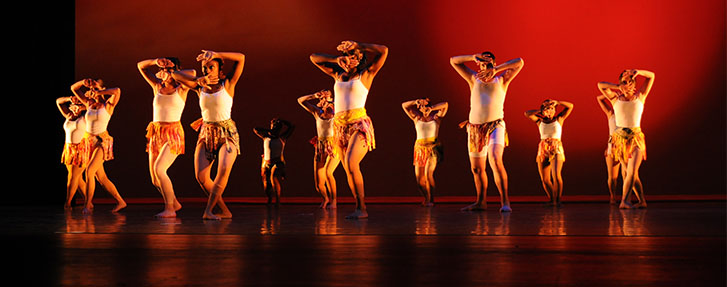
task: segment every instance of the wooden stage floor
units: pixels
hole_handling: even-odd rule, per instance
[[[561,208],[546,207],[538,203],[513,203],[514,213],[498,213],[499,204],[490,204],[490,210],[479,212],[460,212],[460,203],[443,203],[429,209],[413,204],[372,204],[368,206],[370,218],[365,220],[348,220],[343,217],[353,209],[352,204],[341,204],[337,211],[318,210],[314,204],[284,204],[276,208],[258,204],[229,204],[234,216],[232,220],[206,221],[201,219],[203,203],[186,203],[176,219],[156,219],[152,216],[162,208],[157,204],[136,204],[115,215],[110,212],[113,205],[97,204],[93,216],[83,216],[79,207],[67,212],[56,206],[0,207],[0,221],[5,249],[14,253],[28,286],[434,286],[725,286],[727,282],[726,245],[726,201],[652,201],[648,209],[621,210],[605,203],[567,203]]]

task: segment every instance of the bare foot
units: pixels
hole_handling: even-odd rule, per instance
[[[222,219],[231,219],[232,217],[232,216],[231,212],[227,211],[228,212],[222,212],[215,214],[218,217]]]
[[[354,213],[350,214],[345,217],[347,219],[363,219],[368,218],[368,214],[366,211],[360,210],[356,210]]]
[[[633,208],[644,209],[642,208],[647,208],[647,203],[644,201],[640,202],[636,203],[638,204],[633,205]]]
[[[430,201],[425,201],[420,204],[424,207],[433,207],[434,205],[434,203]]]
[[[635,207],[630,202],[626,201],[622,201],[619,206],[620,209],[632,209]]]
[[[83,211],[82,209],[82,214],[87,215],[89,215],[93,213],[93,206],[84,206]]]
[[[329,201],[326,197],[319,206],[320,209],[322,209],[326,208],[329,202]]]
[[[617,202],[613,196],[611,196],[609,202],[610,205],[615,205]]]
[[[159,218],[172,218],[176,217],[176,212],[173,210],[169,210],[165,209],[165,210],[155,215],[154,217]]]
[[[502,212],[512,212],[512,210],[509,204],[508,205],[504,205],[501,207],[499,211]]]
[[[474,203],[461,209],[461,211],[482,211],[486,210],[486,203],[480,204]]]
[[[328,209],[337,209],[337,204],[336,200],[334,200],[330,202],[326,207]]]
[[[70,202],[68,202],[64,204],[64,208],[65,210],[69,210],[72,209],[72,204],[71,206]]]
[[[221,218],[219,216],[206,212],[203,215],[203,219],[206,220],[221,220]]]
[[[181,209],[182,207],[182,205],[175,199],[173,207],[174,207],[174,211],[177,211]]]
[[[127,204],[124,201],[120,202],[119,202],[116,207],[111,211],[114,212],[114,213],[120,211],[120,210],[125,208],[126,206],[127,208]]]

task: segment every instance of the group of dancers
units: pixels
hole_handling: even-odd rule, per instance
[[[181,206],[175,195],[167,170],[185,149],[181,116],[189,90],[199,95],[201,118],[190,125],[199,132],[194,155],[194,165],[197,182],[209,198],[202,218],[216,220],[233,217],[222,198],[235,160],[240,153],[239,133],[231,114],[236,85],[245,65],[245,54],[203,50],[196,58],[201,64],[201,76],[193,69],[181,69],[178,58],[159,58],[140,61],[137,66],[142,76],[153,89],[153,117],[146,132],[151,181],[164,199],[164,209],[156,217],[174,217]],[[324,90],[297,98],[298,103],[316,119],[317,134],[311,141],[314,147],[314,180],[316,189],[323,198],[320,208],[337,208],[336,182],[332,172],[342,163],[355,203],[354,212],[346,217],[352,219],[367,218],[363,177],[359,162],[376,147],[373,124],[364,107],[373,81],[387,59],[388,48],[383,45],[344,41],[337,46],[338,55],[315,53],[310,56],[311,62],[335,81],[333,91]],[[508,86],[525,65],[520,57],[498,65],[491,51],[477,54],[450,57],[450,64],[470,86],[470,110],[468,120],[458,124],[468,132],[468,152],[477,195],[476,202],[462,209],[469,211],[486,210],[487,166],[488,161],[500,196],[501,212],[512,212],[508,194],[508,179],[502,156],[508,140],[504,118],[504,103]],[[57,98],[57,106],[65,118],[66,141],[61,160],[69,170],[65,206],[69,208],[78,189],[85,198],[83,214],[91,214],[94,207],[92,203],[96,179],[116,200],[115,212],[127,207],[125,202],[103,168],[103,162],[113,159],[113,140],[106,128],[121,97],[121,89],[105,87],[102,80],[83,79],[70,86],[74,96]],[[622,170],[623,188],[620,208],[647,207],[637,169],[646,157],[644,135],[639,127],[645,100],[653,84],[654,73],[644,70],[625,70],[619,77],[619,83],[599,82],[598,87],[602,95],[596,98],[609,119],[610,136],[605,154],[608,170],[608,186],[613,204],[619,166]],[[417,186],[424,199],[421,205],[432,206],[435,187],[434,171],[443,158],[442,143],[437,139],[440,124],[448,109],[448,102],[433,103],[427,97],[403,102],[402,109],[414,123],[416,134],[413,162]],[[563,123],[573,110],[573,103],[548,99],[538,109],[526,111],[524,115],[538,124],[541,138],[536,159],[543,187],[552,205],[560,206],[563,188],[561,172],[565,158],[561,137]],[[253,132],[263,140],[261,175],[269,204],[280,202],[281,183],[285,176],[284,145],[296,127],[285,119],[273,118],[269,128],[256,127]],[[636,76],[645,77],[641,87],[636,88]],[[218,164],[215,178],[210,177],[214,162]],[[466,65],[472,62],[478,67],[476,71]],[[639,202],[632,205],[632,193]]]

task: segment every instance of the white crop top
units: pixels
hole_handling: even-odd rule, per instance
[[[367,101],[368,90],[361,81],[359,77],[348,81],[336,81],[334,85],[334,111],[338,112],[356,109],[365,107],[366,99]]]
[[[640,127],[640,123],[644,107],[643,103],[638,97],[630,101],[625,101],[618,99],[614,102],[613,107],[615,116],[616,126],[621,127],[629,128]]]
[[[469,122],[475,124],[480,124],[504,118],[504,103],[506,94],[506,90],[502,81],[502,76],[496,76],[491,82],[485,83],[478,79],[476,79],[471,90],[470,101],[470,105]]]
[[[159,92],[155,93],[153,101],[153,122],[175,122],[180,121],[181,117],[185,104],[184,100],[181,97],[177,91],[173,92],[175,93],[169,95],[165,95]]]
[[[214,122],[227,120],[231,118],[231,110],[233,102],[233,98],[229,95],[223,85],[218,92],[210,94],[203,91],[200,92],[199,101],[203,120],[205,121]]]
[[[272,158],[277,158],[281,157],[283,153],[284,145],[283,141],[279,138],[275,138],[265,137],[263,140],[263,160],[269,160]]]
[[[95,135],[101,134],[107,130],[108,125],[111,116],[106,109],[105,106],[98,109],[88,108],[88,109],[85,115],[86,127],[86,132]]]
[[[434,138],[438,137],[438,125],[436,120],[429,121],[425,121],[415,120],[415,128],[417,136],[417,139]]]
[[[65,143],[71,143],[75,144],[80,142],[83,138],[86,131],[86,125],[85,116],[80,116],[75,120],[66,119],[63,126],[65,133]]]
[[[334,135],[334,131],[332,123],[333,123],[333,118],[327,120],[319,117],[320,116],[315,116],[316,121],[317,135],[319,138],[328,137],[333,137]]]
[[[562,126],[557,120],[550,123],[539,122],[539,126],[540,138],[543,139],[553,138],[556,139],[561,139],[562,131]]]

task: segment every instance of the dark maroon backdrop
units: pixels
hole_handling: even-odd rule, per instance
[[[108,129],[115,138],[116,159],[106,164],[106,170],[124,197],[159,197],[149,180],[144,134],[151,112],[152,91],[135,68],[138,60],[166,56],[180,57],[183,67],[200,69],[195,57],[201,49],[243,52],[248,58],[237,89],[232,116],[241,132],[242,154],[236,161],[225,196],[263,196],[259,175],[261,141],[250,132],[254,126],[266,125],[274,115],[293,121],[298,127],[286,148],[287,174],[283,196],[316,196],[312,176],[312,147],[307,140],[315,134],[314,119],[296,104],[296,97],[332,86],[333,81],[308,62],[311,52],[333,53],[341,39],[386,44],[390,49],[389,59],[373,83],[366,107],[375,124],[378,148],[368,154],[362,164],[368,196],[417,196],[411,163],[414,128],[399,106],[402,101],[422,97],[451,103],[440,132],[447,157],[437,170],[438,195],[474,195],[466,150],[465,133],[455,125],[468,116],[468,86],[447,63],[450,56],[492,50],[500,62],[522,56],[526,66],[511,85],[504,105],[511,145],[504,152],[512,195],[543,195],[534,161],[538,139],[537,128],[521,112],[535,107],[546,97],[574,102],[575,110],[565,124],[563,137],[567,159],[563,172],[566,196],[607,194],[603,153],[607,137],[607,123],[595,100],[597,81],[614,81],[624,68],[644,68],[657,73],[641,124],[647,137],[648,159],[640,170],[647,194],[720,194],[725,192],[725,2],[720,0],[698,1],[414,1],[214,1],[75,1],[75,12],[64,6],[62,19],[45,24],[67,26],[72,15],[75,29],[41,26],[35,30],[54,31],[65,37],[43,47],[48,56],[37,63],[53,63],[59,75],[49,82],[51,92],[38,96],[48,119],[39,127],[53,139],[42,141],[43,157],[36,160],[48,174],[42,180],[52,182],[51,188],[40,190],[38,197],[63,198],[65,168],[58,162],[63,141],[62,118],[52,107],[55,97],[71,95],[68,87],[77,79],[91,77],[104,79],[107,85],[122,88],[122,98]],[[187,125],[200,115],[196,94],[190,92],[182,119],[187,137],[187,154],[180,156],[169,171],[179,197],[202,197],[193,174],[193,149],[197,134]],[[340,196],[350,196],[342,168],[336,172]],[[97,197],[109,197],[101,190]],[[491,185],[490,195],[497,194]]]

